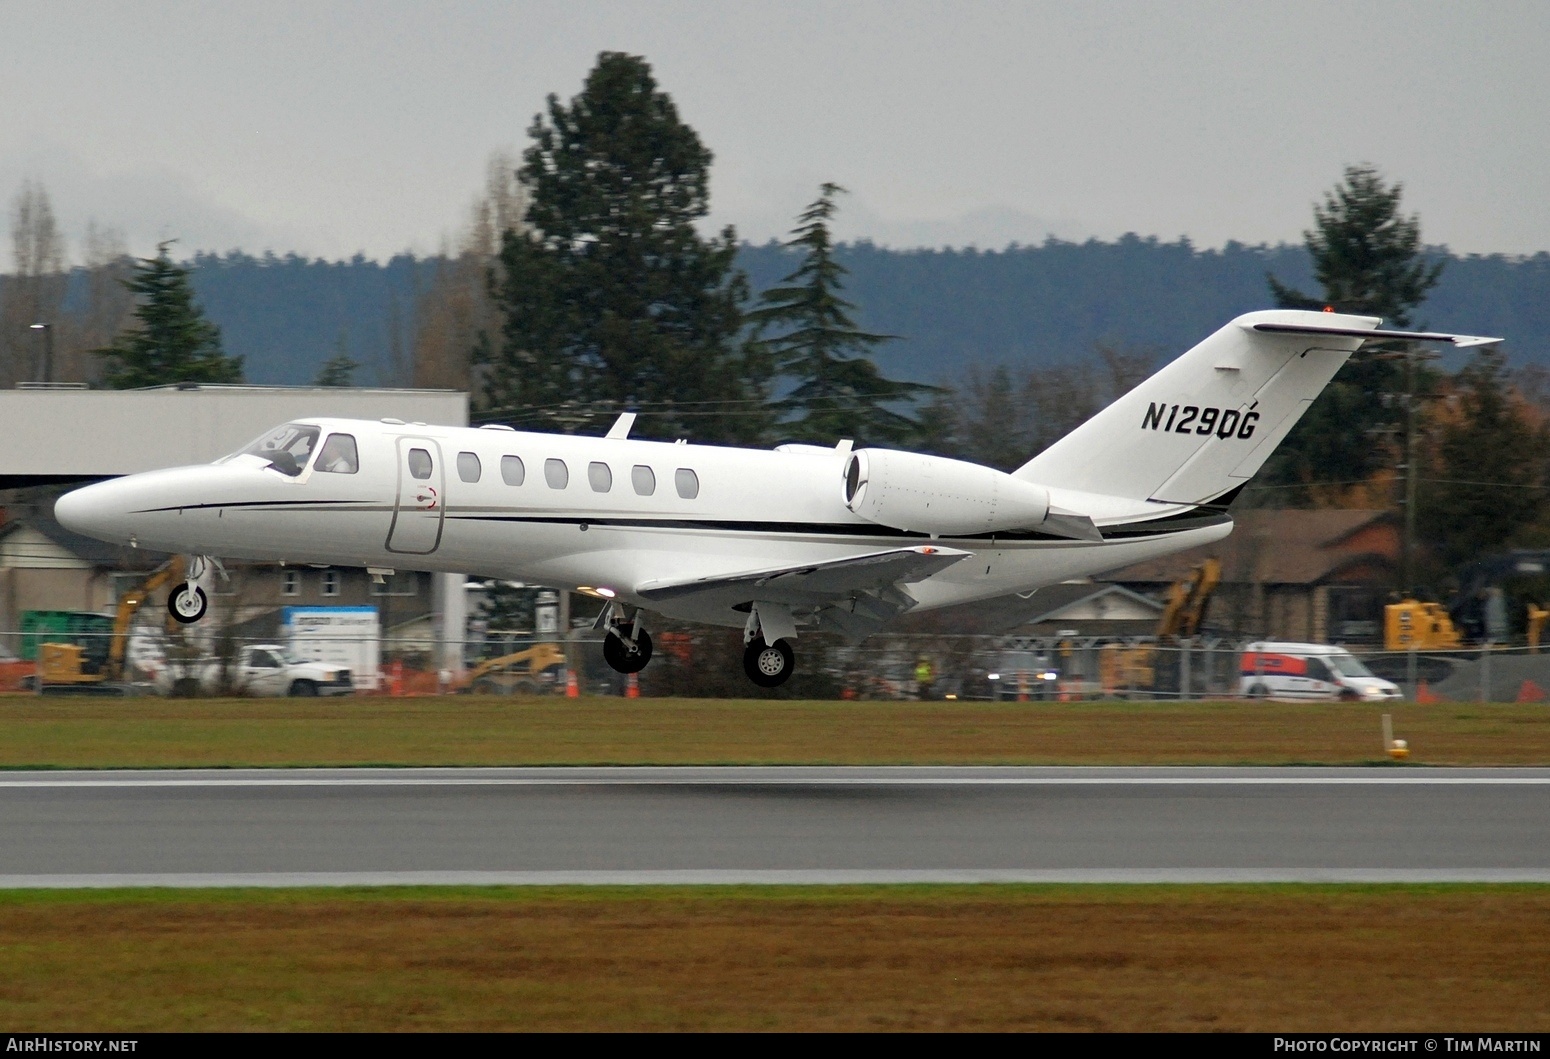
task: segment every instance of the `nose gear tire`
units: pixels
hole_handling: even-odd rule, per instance
[[[183,624],[191,624],[200,620],[206,612],[208,604],[206,595],[202,588],[195,586],[190,594],[186,584],[177,587],[169,595],[167,604],[169,612],[176,621]]]
[[[615,671],[626,674],[638,673],[645,668],[652,655],[653,646],[649,634],[643,629],[639,631],[633,645],[629,642],[627,628],[621,628],[606,635],[603,644],[603,652],[606,663]]]
[[[750,642],[744,653],[744,669],[750,680],[760,687],[773,688],[785,683],[794,668],[794,653],[785,639],[778,640],[773,644],[767,644],[759,637]]]

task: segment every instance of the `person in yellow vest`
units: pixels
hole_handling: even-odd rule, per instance
[[[921,656],[915,665],[915,678],[917,686],[917,699],[926,700],[932,697],[934,678],[934,668],[930,660],[926,656]]]

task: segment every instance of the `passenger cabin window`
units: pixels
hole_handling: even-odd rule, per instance
[[[653,495],[656,487],[655,474],[649,466],[637,465],[632,468],[631,477],[634,490],[638,495],[647,496]]]
[[[468,483],[476,483],[480,480],[482,467],[478,456],[474,453],[464,451],[457,455],[456,463],[459,476],[462,481]]]
[[[545,461],[544,469],[546,482],[551,488],[559,490],[567,488],[569,479],[568,468],[563,460],[555,458],[550,458]]]
[[[1315,658],[1307,658],[1306,663],[1306,675],[1313,680],[1328,683],[1334,683],[1334,678],[1328,667],[1322,660]]]
[[[359,471],[358,451],[355,438],[348,434],[335,433],[329,435],[318,456],[316,467],[318,471],[333,473],[353,474]]]
[[[430,479],[433,472],[433,463],[431,455],[427,450],[420,448],[414,448],[408,451],[407,463],[412,477],[418,480]]]
[[[596,492],[605,493],[611,491],[612,481],[611,470],[607,464],[602,462],[590,462],[588,469],[588,477],[591,488]]]
[[[322,431],[318,427],[292,423],[283,426],[263,436],[242,450],[240,454],[252,454],[269,461],[270,467],[288,476],[295,477],[299,475],[313,452]]]
[[[255,650],[250,654],[249,663],[252,668],[275,669],[280,667],[279,661],[269,652],[261,650]]]
[[[675,484],[679,497],[686,499],[695,499],[699,491],[699,482],[696,474],[692,469],[680,468],[675,471]]]
[[[506,485],[515,487],[523,485],[525,478],[525,467],[520,457],[512,455],[506,455],[501,458],[500,464],[502,479]]]

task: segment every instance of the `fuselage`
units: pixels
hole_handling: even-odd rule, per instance
[[[1064,539],[1032,532],[949,538],[879,526],[848,510],[842,484],[850,447],[789,446],[768,450],[371,421],[320,418],[297,421],[291,429],[316,432],[302,459],[286,463],[247,450],[212,464],[148,472],[87,487],[63,497],[56,510],[62,523],[93,536],[151,550],[251,560],[458,573],[589,591],[681,619],[741,627],[747,614],[696,598],[651,602],[637,592],[644,586],[852,557],[913,544],[936,543],[970,553],[967,558],[906,589],[921,610],[1030,590],[1217,540],[1231,531],[1231,521],[1218,510],[1138,502],[1101,520],[1102,542]]]

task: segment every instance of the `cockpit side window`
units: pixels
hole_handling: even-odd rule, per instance
[[[240,454],[251,454],[267,460],[272,468],[287,476],[296,477],[301,473],[313,451],[321,434],[320,428],[303,424],[290,423],[270,432],[243,449]]]
[[[358,452],[355,438],[350,434],[335,433],[328,436],[319,454],[315,469],[322,472],[350,474],[358,473],[359,468]]]

